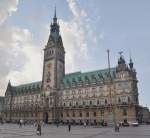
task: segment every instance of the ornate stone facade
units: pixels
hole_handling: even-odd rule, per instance
[[[129,66],[126,62],[123,56],[124,55],[120,55],[117,66],[113,68],[100,70],[89,72],[82,73],[78,72],[67,74],[65,74],[65,52],[61,36],[59,32],[59,25],[57,21],[56,12],[55,10],[55,15],[51,24],[50,35],[46,46],[44,50],[43,76],[42,81],[16,86],[12,86],[9,81],[5,95],[3,117],[7,121],[18,121],[19,119],[23,119],[30,122],[37,120],[42,120],[46,123],[52,123],[57,121],[67,123],[65,122],[69,122],[81,124],[85,122],[88,124],[97,124],[103,122],[111,123],[115,121],[120,122],[135,121],[138,117],[138,108],[139,104],[138,99],[138,93],[136,73],[135,69],[134,69],[132,60],[130,58]]]

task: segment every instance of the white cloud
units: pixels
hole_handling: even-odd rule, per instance
[[[20,71],[11,71],[7,77],[7,78],[12,80],[13,82],[13,84],[30,83],[28,82],[38,81],[42,79],[42,71],[43,67],[42,62],[43,56],[41,55],[43,55],[42,51],[38,48],[34,46],[30,46],[25,44],[24,49],[23,47],[22,51],[25,55],[27,59],[27,61],[22,68],[22,70]]]
[[[17,6],[19,2],[19,0],[0,0],[0,26],[8,17],[9,16],[10,16],[13,11],[14,13],[17,9]]]
[[[87,44],[88,42],[87,38],[90,26],[89,22],[90,20],[85,10],[80,7],[79,6],[76,0],[67,0],[69,8],[73,15],[73,18],[69,21],[60,20],[60,27],[63,41],[66,52],[66,72],[71,72],[79,70],[84,67],[84,64],[81,64],[81,62],[87,62],[89,58],[88,55],[88,48]]]
[[[11,14],[13,12],[17,11],[17,7],[19,0],[1,0],[0,3],[0,64],[0,95],[3,95],[5,91],[8,80],[10,79],[13,85],[18,85],[18,84],[30,82],[30,81],[41,80],[42,76],[42,66],[43,68],[42,61],[43,57],[42,51],[39,47],[34,45],[33,42],[33,36],[28,29],[23,29],[16,26],[6,25],[4,23],[6,20]]]
[[[102,32],[99,36],[100,39],[104,39],[104,33]]]
[[[33,81],[37,80],[41,80],[42,70],[42,50],[38,47],[34,46],[34,44],[32,42],[32,34],[26,29],[21,29],[17,27],[7,26],[1,26],[0,29],[0,64],[0,91],[3,91],[3,94],[6,87],[8,80],[10,79],[13,84],[16,85],[22,83],[30,82]]]

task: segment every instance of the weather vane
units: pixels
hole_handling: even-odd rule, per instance
[[[119,55],[122,56],[123,52],[124,51],[121,51],[117,53],[121,54]]]

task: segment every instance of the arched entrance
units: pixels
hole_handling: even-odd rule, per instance
[[[44,112],[43,115],[43,120],[45,124],[48,124],[48,112]]]

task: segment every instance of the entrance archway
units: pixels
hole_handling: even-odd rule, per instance
[[[45,124],[48,124],[48,112],[44,112],[43,116],[43,120]]]

